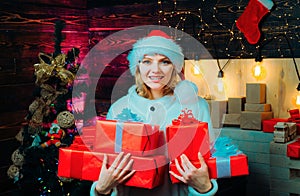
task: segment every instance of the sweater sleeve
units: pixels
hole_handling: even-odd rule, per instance
[[[95,181],[92,185],[90,191],[90,196],[102,196],[98,194],[95,189],[97,182]],[[118,189],[114,188],[112,194],[111,192],[110,196],[117,196],[117,190]]]
[[[196,191],[193,187],[188,186],[188,196],[211,196],[215,195],[218,190],[218,185],[216,180],[215,179],[211,179],[212,185],[213,186],[211,190],[209,192],[205,193],[200,193]]]

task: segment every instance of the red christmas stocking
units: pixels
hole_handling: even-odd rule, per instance
[[[270,11],[274,4],[271,0],[250,0],[247,6],[241,16],[237,19],[236,24],[239,30],[243,33],[247,40],[250,44],[255,44],[259,41],[261,34],[259,27],[259,24],[262,18]]]

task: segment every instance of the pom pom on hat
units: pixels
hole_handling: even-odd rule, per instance
[[[134,44],[132,49],[129,53],[127,57],[129,64],[130,71],[132,75],[135,75],[136,67],[142,60],[146,54],[149,55],[159,54],[168,57],[175,67],[175,68],[178,73],[181,72],[183,66],[184,60],[184,56],[182,52],[182,48],[164,32],[159,30],[152,30],[148,35],[148,36],[140,39]]]

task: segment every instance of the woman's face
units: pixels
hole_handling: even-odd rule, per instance
[[[145,55],[140,64],[139,63],[139,67],[141,78],[146,85],[152,90],[150,91],[161,91],[165,85],[167,85],[171,78],[174,67],[171,61],[165,56],[157,54],[153,55]]]

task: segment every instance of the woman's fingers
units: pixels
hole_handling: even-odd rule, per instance
[[[133,170],[131,171],[118,182],[121,183],[122,183],[129,178],[135,173],[135,170]]]
[[[169,173],[175,177],[177,179],[185,183],[187,183],[185,179],[181,176],[179,176],[179,175],[174,173],[173,171],[169,171]]]
[[[127,164],[121,171],[119,175],[120,179],[124,177],[123,176],[131,170],[133,164],[133,160],[131,159]]]
[[[185,167],[185,171],[189,170],[193,170],[197,168],[190,162],[190,161],[184,153],[182,156],[181,154],[181,162],[184,169]]]
[[[124,154],[124,152],[120,152],[117,156],[115,160],[113,162],[109,169],[114,170],[116,169],[118,165]]]

